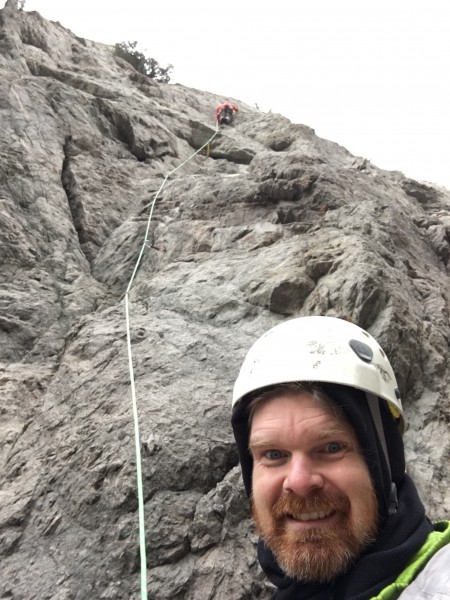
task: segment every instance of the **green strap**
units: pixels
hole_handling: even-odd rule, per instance
[[[400,595],[410,584],[433,556],[443,547],[450,543],[450,521],[441,521],[434,524],[434,531],[429,534],[424,544],[412,558],[407,565],[394,582],[381,591],[377,596],[370,600],[396,600]]]

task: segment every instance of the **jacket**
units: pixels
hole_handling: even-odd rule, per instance
[[[227,102],[219,105],[216,109],[216,117],[218,121],[220,114],[220,113],[222,109],[226,107],[232,109],[234,114],[234,112],[238,112],[238,107],[229,102]]]
[[[412,558],[406,567],[393,583],[371,600],[450,600],[450,521],[443,521],[435,524],[434,531],[430,533],[425,543]]]

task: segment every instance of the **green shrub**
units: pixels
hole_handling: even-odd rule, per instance
[[[137,45],[136,41],[132,42],[123,42],[115,44],[115,54],[130,63],[138,72],[147,76],[161,83],[167,83],[171,80],[169,75],[173,68],[173,65],[169,64],[166,68],[162,68],[156,60],[152,58],[147,58],[143,53],[136,49]]]

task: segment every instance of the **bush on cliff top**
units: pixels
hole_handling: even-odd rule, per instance
[[[162,68],[155,59],[146,57],[143,53],[136,49],[137,47],[137,41],[132,42],[123,42],[115,44],[115,54],[129,63],[140,73],[145,75],[161,83],[167,83],[171,80],[169,75],[173,68],[173,65],[169,64],[166,68]]]

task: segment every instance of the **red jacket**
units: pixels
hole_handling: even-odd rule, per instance
[[[217,106],[216,111],[216,118],[218,121],[220,114],[221,110],[226,107],[229,107],[233,109],[233,112],[238,112],[238,107],[233,104],[229,102],[225,102]]]

